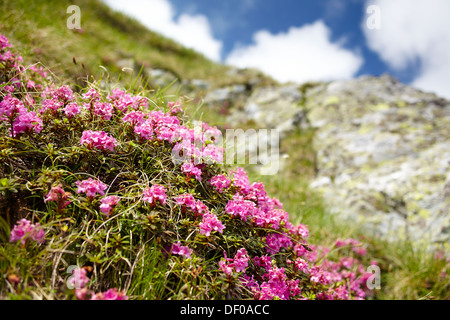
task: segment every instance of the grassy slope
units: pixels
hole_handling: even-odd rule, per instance
[[[209,80],[215,86],[224,85],[227,81],[236,82],[245,81],[245,76],[238,75],[223,77],[229,68],[223,65],[211,62],[202,55],[156,33],[150,31],[135,20],[112,10],[100,1],[78,0],[71,1],[45,0],[18,0],[13,1],[7,0],[0,3],[0,29],[24,56],[27,61],[40,61],[63,79],[78,79],[88,74],[97,77],[103,76],[104,70],[99,66],[105,66],[114,78],[120,74],[114,63],[121,59],[134,58],[138,63],[148,67],[161,68],[169,70],[177,75],[182,79],[202,79]],[[79,5],[81,13],[81,32],[69,30],[66,26],[67,20],[71,15],[66,12],[68,5]],[[78,65],[72,64],[75,57]],[[81,63],[85,66],[83,70]]]
[[[101,65],[106,67],[113,81],[120,77],[123,81],[132,81],[136,76],[126,79],[114,65],[118,60],[131,57],[147,66],[169,69],[183,79],[209,79],[215,86],[245,81],[245,77],[231,76],[224,77],[228,67],[211,62],[192,50],[186,49],[174,42],[148,30],[134,20],[112,11],[99,1],[42,1],[10,0],[0,3],[0,29],[23,55],[26,61],[40,61],[51,69],[62,82],[72,82],[76,79],[78,84],[83,85],[82,79],[88,74],[97,79],[105,75]],[[319,197],[309,190],[307,184],[308,179],[313,173],[314,152],[311,148],[312,133],[297,132],[283,142],[281,147],[286,150],[302,148],[298,153],[292,154],[288,164],[288,170],[279,176],[261,177],[253,176],[254,180],[258,179],[264,182],[269,193],[281,199],[291,216],[309,225],[314,242],[318,241],[324,245],[329,245],[338,238],[355,237],[361,236],[355,226],[349,226],[328,215]],[[448,282],[442,281],[440,264],[434,260],[425,250],[413,250],[410,244],[387,245],[380,240],[374,239],[365,239],[373,243],[372,254],[382,261],[382,290],[376,297],[392,299],[415,299],[423,297],[430,293],[437,298],[448,298]],[[66,8],[73,4],[80,5],[83,33],[71,31],[65,27],[67,18]],[[214,114],[209,114],[207,118],[215,118]],[[75,56],[77,65],[72,62]]]

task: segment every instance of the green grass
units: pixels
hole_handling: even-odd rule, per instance
[[[94,76],[94,80],[109,75],[112,81],[123,80],[132,81],[142,68],[162,68],[170,71],[182,79],[202,79],[210,81],[213,87],[234,83],[244,83],[248,76],[244,73],[224,77],[229,67],[211,61],[202,55],[154,32],[148,30],[136,20],[114,11],[98,0],[64,0],[37,0],[33,1],[21,0],[5,0],[0,5],[0,26],[2,31],[23,55],[26,61],[40,62],[53,71],[61,80],[74,82],[84,86],[86,77]],[[81,31],[71,30],[66,27],[69,15],[66,11],[69,5],[79,5],[81,13]],[[134,71],[131,75],[123,72],[117,68],[117,61],[131,57],[137,64]],[[272,81],[268,76],[266,81]],[[143,78],[144,83],[149,79]],[[74,58],[77,64],[72,63]]]

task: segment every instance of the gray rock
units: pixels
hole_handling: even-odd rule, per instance
[[[179,80],[178,76],[167,70],[161,69],[154,69],[150,68],[146,70],[150,82],[153,87],[158,88],[164,88],[172,84],[174,84]]]
[[[318,177],[311,183],[311,187],[321,191],[331,210],[347,218],[363,221],[370,231],[395,239],[407,237],[416,241],[428,239],[435,243],[450,243],[450,204],[448,176],[450,171],[450,103],[432,94],[423,92],[402,84],[389,76],[377,77],[364,77],[354,80],[333,82],[307,99],[307,106],[309,123],[318,130],[314,142],[314,147],[317,152]]]

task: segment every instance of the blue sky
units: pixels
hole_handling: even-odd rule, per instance
[[[365,40],[360,27],[362,19],[366,16],[365,9],[365,1],[349,1],[311,0],[307,1],[291,0],[280,0],[276,1],[270,0],[227,0],[223,1],[199,0],[170,0],[177,10],[176,19],[181,14],[188,12],[192,14],[203,14],[209,18],[214,36],[223,41],[222,59],[226,58],[236,45],[241,44],[251,43],[253,34],[259,30],[266,29],[274,33],[284,32],[292,26],[299,26],[312,23],[320,19],[332,30],[331,41],[337,41],[344,36],[347,41],[346,47],[359,49],[367,59],[356,75],[367,74],[380,75],[386,71],[387,66],[371,51],[365,45]],[[398,74],[404,81],[412,81],[411,74],[406,73]]]
[[[221,0],[103,0],[115,9],[132,15],[150,28],[202,53],[213,60],[239,67],[251,67],[258,68],[282,82],[292,81],[299,82],[319,80],[323,81],[354,78],[366,74],[378,76],[384,73],[389,73],[401,81],[427,91],[431,91],[450,98],[450,23],[448,17],[450,10],[450,1],[446,0]],[[376,28],[368,28],[368,18],[377,23]],[[374,7],[376,11],[367,12],[369,7]]]

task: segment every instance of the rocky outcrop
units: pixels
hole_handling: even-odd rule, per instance
[[[232,127],[279,128],[281,138],[296,128],[315,128],[314,148],[317,154],[317,176],[311,183],[311,187],[320,192],[331,211],[351,220],[363,222],[369,232],[396,239],[409,238],[416,241],[427,240],[437,243],[449,243],[450,236],[450,102],[430,93],[426,93],[403,84],[389,76],[376,77],[363,77],[353,80],[301,85],[291,84],[277,86],[257,87],[250,91],[227,88],[209,95],[208,103],[230,101],[235,106],[227,119]]]
[[[333,211],[350,218],[364,221],[370,230],[390,237],[401,238],[406,237],[416,240],[431,240],[435,242],[448,243],[450,234],[450,102],[440,98],[433,94],[425,93],[400,83],[388,76],[378,77],[364,77],[355,80],[334,82],[324,86],[307,100],[308,118],[312,127],[317,128],[314,147],[317,152],[318,177],[310,185],[322,192],[326,201]]]

